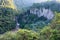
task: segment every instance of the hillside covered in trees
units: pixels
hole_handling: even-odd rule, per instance
[[[38,3],[33,3],[33,4],[29,6],[27,5],[25,6],[21,6],[22,4],[22,2],[20,6],[16,4],[16,2],[15,4],[16,0],[15,1],[14,3],[14,0],[0,0],[0,40],[60,40],[60,2],[54,1],[50,1]]]

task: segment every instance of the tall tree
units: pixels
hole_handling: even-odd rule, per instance
[[[17,13],[17,12],[14,5],[13,6],[13,1],[11,0],[1,0],[2,2],[1,1],[2,5],[1,3],[2,6],[0,6],[0,33],[3,33],[10,30],[14,29],[15,27],[16,22],[15,21],[15,16]]]

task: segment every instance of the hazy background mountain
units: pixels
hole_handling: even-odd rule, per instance
[[[49,1],[47,0],[14,0],[15,5],[19,8],[30,6],[34,3],[39,3]]]
[[[18,9],[21,8],[19,9],[30,6],[34,3],[39,3],[49,1],[60,1],[58,0],[14,0],[14,3]]]
[[[30,6],[31,6],[33,2],[28,0],[14,0],[15,5],[19,8]]]

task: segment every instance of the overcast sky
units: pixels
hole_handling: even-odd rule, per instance
[[[55,0],[16,0],[16,2],[20,3],[19,2],[23,2],[23,3],[41,3],[41,2],[46,2],[46,1],[55,1]],[[56,1],[57,1],[57,0]]]
[[[39,3],[49,1],[47,0],[14,0],[17,5],[27,4],[32,3]]]
[[[47,1],[49,0],[33,0],[33,2],[38,3]]]
[[[47,0],[22,0],[23,2],[32,3],[39,3],[49,1]],[[51,1],[56,1],[54,0],[48,0]]]
[[[29,3],[35,3],[33,2],[37,3],[49,1],[47,0],[15,0],[19,2],[20,1],[21,1]]]

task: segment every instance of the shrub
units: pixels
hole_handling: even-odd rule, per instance
[[[40,32],[40,40],[60,40],[60,30],[54,29],[53,29],[50,27],[44,27]]]
[[[0,39],[1,40],[39,40],[39,34],[33,31],[24,29],[21,29],[16,32],[8,32],[1,36]]]

